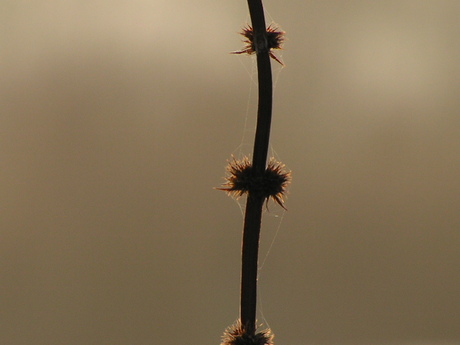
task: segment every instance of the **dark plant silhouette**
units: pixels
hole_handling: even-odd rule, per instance
[[[284,32],[278,30],[278,28],[271,24],[266,30],[267,45],[269,49],[269,56],[279,63],[284,66],[284,65],[273,53],[270,49],[281,49],[281,46],[284,41]],[[241,54],[245,53],[249,54],[255,54],[256,50],[254,42],[254,35],[253,28],[249,25],[242,29],[241,35],[246,37],[245,43],[248,45],[242,50],[232,52],[232,54]]]
[[[280,49],[285,34],[273,25],[266,27],[262,0],[248,0],[252,26],[245,27],[241,33],[245,38],[246,48],[232,53],[241,54],[256,54],[257,58],[258,80],[258,106],[257,123],[252,162],[246,157],[239,161],[234,158],[229,162],[227,181],[220,189],[236,197],[247,195],[243,230],[240,319],[225,331],[221,345],[273,345],[273,336],[270,330],[261,331],[257,333],[256,320],[257,278],[259,241],[263,204],[271,198],[284,209],[283,198],[287,185],[290,181],[290,172],[284,171],[284,165],[271,159],[267,167],[267,157],[269,142],[272,112],[272,78],[270,57],[283,64],[273,53],[271,49]]]

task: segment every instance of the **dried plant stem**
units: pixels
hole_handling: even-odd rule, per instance
[[[261,0],[248,0],[248,4],[254,33],[254,40],[257,56],[258,82],[258,110],[256,131],[253,155],[253,169],[254,177],[262,176],[266,168],[272,113],[272,77],[269,51],[263,7]],[[258,254],[262,212],[265,196],[249,191],[246,206],[243,233],[242,254],[241,296],[240,317],[241,323],[246,332],[254,334],[256,330],[257,273],[258,265]]]
[[[270,132],[272,112],[272,78],[270,58],[269,52],[270,50],[267,43],[267,35],[263,9],[261,0],[248,0],[249,7],[254,34],[254,39],[257,55],[258,83],[258,114],[253,156],[253,167],[256,174],[262,174],[266,167],[266,163],[269,143]]]
[[[283,65],[281,61],[272,53],[271,49],[280,49],[284,39],[284,32],[273,25],[266,27],[262,0],[247,0],[251,17],[252,25],[244,27],[241,34],[244,38],[245,48],[231,53],[236,54],[246,53],[250,55],[256,53],[257,57],[258,81],[258,106],[256,130],[252,163],[247,156],[240,160],[234,158],[228,163],[226,182],[222,187],[217,189],[225,191],[230,195],[237,198],[243,195],[247,195],[247,199],[243,229],[240,318],[234,325],[226,329],[221,345],[273,345],[273,334],[269,329],[256,333],[256,311],[259,239],[260,235],[263,203],[271,199],[284,208],[283,196],[291,179],[290,173],[284,169],[284,165],[271,158],[267,166],[267,158],[271,126],[273,89],[270,57]]]
[[[264,199],[255,197],[249,194],[247,200],[244,223],[242,246],[242,262],[241,285],[240,317],[242,326],[248,333],[253,334],[256,329],[256,314],[257,284],[258,255],[262,210]]]

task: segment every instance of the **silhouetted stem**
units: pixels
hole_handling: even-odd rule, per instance
[[[267,43],[266,27],[263,8],[261,0],[248,0],[248,3],[254,35],[254,40],[257,56],[258,78],[258,108],[257,123],[253,155],[253,170],[256,178],[262,175],[266,168],[267,157],[270,133],[272,110],[272,79],[270,58]],[[266,197],[249,192],[247,200],[244,223],[242,249],[241,301],[240,317],[242,325],[248,333],[255,333],[256,327],[257,276],[259,241],[263,204]]]
[[[258,252],[259,246],[259,239],[261,223],[262,208],[264,199],[256,198],[249,193],[247,200],[244,223],[242,246],[242,264],[241,287],[241,303],[240,316],[242,325],[248,333],[255,333],[256,313],[257,289]]]

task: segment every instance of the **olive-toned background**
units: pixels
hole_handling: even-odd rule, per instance
[[[221,184],[229,155],[250,154],[255,114],[254,58],[227,54],[243,46],[237,33],[249,19],[246,1],[172,1],[158,0],[110,1],[40,1],[4,0],[0,5],[0,211],[0,345],[77,345],[218,344],[222,331],[238,317],[239,259],[242,218],[239,204],[212,188]],[[272,144],[277,156],[294,172],[285,212],[272,203],[264,216],[261,256],[264,260],[278,226],[279,232],[260,273],[261,322],[268,322],[275,333],[276,344],[305,345],[443,345],[460,344],[460,2],[456,0],[341,1],[264,1],[269,14],[289,35],[281,56],[287,67],[273,65],[276,82]]]

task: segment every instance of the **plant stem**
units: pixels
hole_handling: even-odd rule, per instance
[[[264,16],[263,8],[261,0],[248,0],[249,7],[254,34],[254,41],[256,45],[258,77],[258,110],[257,123],[253,155],[253,167],[257,175],[260,174],[265,170],[269,143],[270,132],[272,112],[272,77],[269,50],[267,43],[266,26]]]
[[[266,164],[269,142],[272,111],[272,80],[271,67],[263,7],[261,0],[248,0],[248,3],[254,35],[254,40],[257,56],[258,78],[258,113],[252,165],[255,178],[262,176],[266,168]],[[255,193],[249,192],[247,199],[243,231],[242,254],[241,299],[240,317],[242,325],[248,333],[254,334],[256,330],[257,273],[258,267],[258,255],[262,210],[265,197]]]

